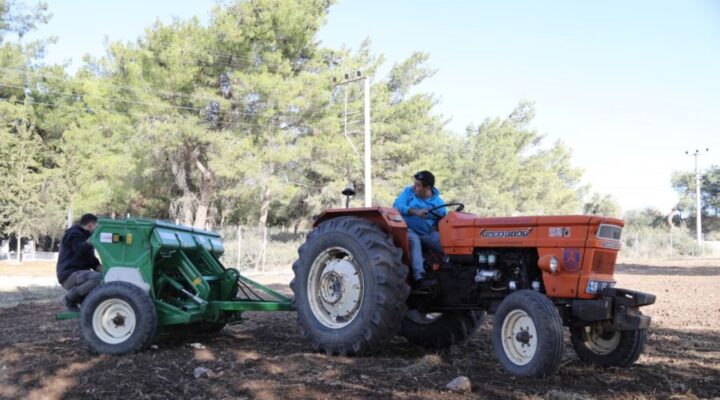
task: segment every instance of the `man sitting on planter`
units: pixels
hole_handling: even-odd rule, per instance
[[[66,230],[60,244],[57,266],[57,275],[59,283],[67,290],[64,300],[65,305],[69,311],[78,311],[80,304],[87,294],[100,283],[102,278],[100,261],[94,256],[94,248],[89,240],[97,225],[97,217],[92,214],[84,214],[79,222]]]

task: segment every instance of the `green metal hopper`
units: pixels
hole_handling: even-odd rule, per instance
[[[243,276],[237,270],[225,268],[218,259],[225,251],[219,234],[203,230],[159,221],[139,219],[116,220],[112,219],[100,219],[96,230],[91,238],[103,266],[103,283],[91,292],[82,304],[80,313],[59,313],[58,319],[80,317],[81,329],[86,340],[98,352],[119,354],[139,350],[152,342],[158,329],[172,325],[189,324],[209,330],[218,330],[228,323],[240,321],[243,311],[294,311],[291,299]],[[147,325],[151,325],[151,332],[146,332]]]

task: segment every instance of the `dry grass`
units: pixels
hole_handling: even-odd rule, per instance
[[[55,262],[43,261],[29,261],[18,264],[13,262],[3,261],[0,264],[0,277],[18,276],[27,277],[51,277],[55,276],[55,270],[56,266]]]

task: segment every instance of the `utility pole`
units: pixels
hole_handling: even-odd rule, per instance
[[[702,234],[701,211],[700,184],[700,173],[698,167],[698,156],[702,154],[700,150],[696,149],[693,153],[686,151],[686,155],[692,155],[694,158],[695,169],[696,189],[696,226],[697,242],[699,246],[702,246]],[[709,148],[705,148],[705,152],[709,152]]]
[[[372,203],[371,159],[371,131],[370,108],[370,84],[368,76],[363,76],[361,72],[357,71],[355,77],[351,77],[346,73],[343,81],[338,82],[336,78],[332,78],[336,86],[346,85],[358,81],[364,81],[364,156],[363,160],[364,166],[364,179],[365,207],[370,207]],[[345,97],[344,133],[354,152],[359,155],[348,135],[347,126],[347,117],[348,113],[347,106],[347,90],[346,88]]]

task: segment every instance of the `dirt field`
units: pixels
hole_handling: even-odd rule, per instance
[[[86,349],[80,338],[75,321],[54,321],[53,314],[62,309],[57,305],[63,290],[50,288],[43,279],[49,269],[41,265],[30,268],[0,264],[0,331],[0,398],[160,399],[165,398],[199,399],[252,398],[284,399],[291,398],[361,398],[436,399],[471,398],[506,399],[546,398],[565,399],[592,398],[720,398],[720,261],[628,262],[618,267],[618,286],[656,293],[658,303],[643,310],[654,318],[646,350],[636,365],[626,369],[601,369],[581,364],[567,342],[563,364],[557,376],[542,380],[513,378],[503,372],[492,354],[490,320],[465,344],[437,353],[429,353],[398,338],[383,351],[371,357],[329,357],[311,352],[298,333],[293,313],[248,314],[245,323],[227,328],[219,335],[163,339],[157,346],[142,353],[120,357],[98,356]],[[470,377],[473,393],[463,396],[449,392],[444,386],[459,374]],[[290,277],[286,274],[260,276],[259,280],[282,289]],[[211,369],[209,376],[196,379],[192,373],[197,366]],[[18,289],[23,283],[44,282],[41,286]]]

